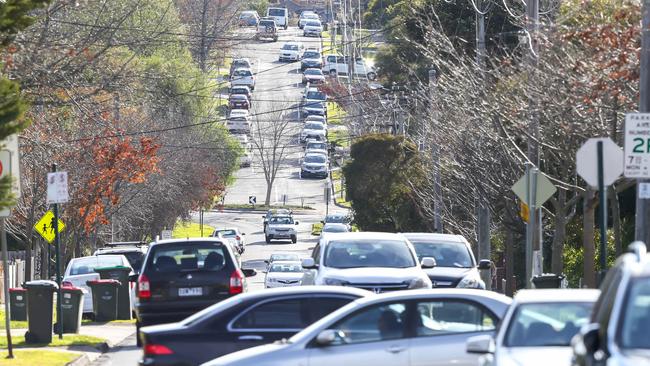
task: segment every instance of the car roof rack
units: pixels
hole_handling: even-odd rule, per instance
[[[113,242],[107,243],[103,246],[106,247],[110,247],[129,246],[138,246],[138,247],[147,245],[147,243],[143,241],[126,241],[124,242]]]

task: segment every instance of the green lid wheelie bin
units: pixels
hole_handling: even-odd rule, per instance
[[[121,285],[119,281],[111,279],[101,279],[97,280],[87,281],[87,285],[91,288],[93,304],[93,310],[96,321],[111,321],[117,319],[118,311],[118,299],[119,295],[118,288]]]
[[[24,288],[9,288],[10,304],[10,320],[15,321],[27,321],[27,290]]]
[[[118,289],[119,294],[118,297],[118,312],[117,319],[124,320],[130,320],[132,319],[129,276],[132,270],[130,267],[122,266],[113,266],[111,267],[106,267],[96,268],[95,272],[99,273],[101,279],[111,279],[118,280],[121,284]]]
[[[69,286],[62,286],[61,289],[62,296],[61,309],[62,312],[61,317],[61,321],[63,328],[61,333],[78,333],[80,328],[82,319],[84,290],[80,288]],[[58,333],[58,322],[54,326],[54,331]]]
[[[27,290],[27,307],[28,329],[25,335],[25,343],[40,343],[47,344],[51,343],[52,339],[53,305],[54,292],[58,290],[56,282],[47,280],[29,281],[23,285]]]

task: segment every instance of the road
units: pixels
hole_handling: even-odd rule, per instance
[[[284,114],[284,118],[290,118],[289,130],[282,142],[290,144],[286,162],[281,166],[271,197],[271,203],[280,203],[283,195],[287,195],[287,204],[310,206],[313,210],[298,210],[294,216],[298,223],[298,243],[292,245],[290,241],[265,243],[262,227],[262,211],[210,211],[204,213],[204,223],[217,228],[234,226],[246,233],[246,250],[242,256],[243,268],[257,268],[258,274],[254,277],[248,278],[249,291],[258,291],[263,289],[264,274],[260,271],[264,268],[264,262],[273,252],[294,252],[304,256],[309,255],[318,237],[311,236],[311,225],[323,219],[326,209],[322,193],[327,180],[299,179],[300,159],[303,150],[297,138],[303,123],[297,118],[297,110],[293,109],[300,101],[303,88],[298,63],[278,63],[279,50],[284,42],[294,40],[303,42],[307,47],[320,45],[319,39],[302,37],[302,33],[296,26],[280,32],[279,42],[254,42],[245,44],[234,52],[235,56],[247,57],[253,61],[256,74],[256,87],[253,97],[253,115],[267,116],[269,111],[288,109]],[[236,182],[226,190],[225,204],[246,204],[250,195],[255,195],[260,203],[266,195],[266,184],[263,172],[260,168],[259,158],[254,158],[252,167],[241,169],[235,174]],[[103,355],[92,364],[96,366],[119,366],[136,365],[141,355],[141,350],[135,346],[135,337],[131,336],[110,352]],[[329,212],[342,210],[329,204]],[[268,118],[259,125],[275,123]]]

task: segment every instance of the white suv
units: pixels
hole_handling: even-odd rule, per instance
[[[304,52],[304,45],[299,42],[286,42],[280,51],[279,60],[280,62],[287,61],[300,61]]]
[[[419,264],[414,248],[406,238],[399,234],[366,232],[354,232],[350,233],[332,233],[322,238],[313,250],[311,258],[307,258],[302,261],[303,266],[306,270],[302,281],[302,285],[329,285],[348,286],[371,290],[376,293],[397,290],[431,288],[432,284],[422,268],[433,268],[435,262],[433,258],[425,257]]]
[[[251,70],[246,68],[237,68],[233,73],[231,79],[231,87],[238,86],[246,86],[250,88],[250,90],[255,90],[255,78]]]
[[[327,55],[325,58],[325,62],[323,66],[323,72],[328,73],[332,76],[338,76],[336,75],[346,76],[348,72],[348,58],[343,56],[331,55]],[[354,65],[353,76],[358,77],[366,78],[373,81],[377,77],[375,69],[371,66],[367,65],[363,59],[357,58]]]
[[[264,230],[266,243],[271,243],[271,240],[290,239],[292,243],[296,244],[297,240],[297,231],[294,227],[300,223],[298,221],[294,221],[292,216],[271,216],[268,221],[266,225]]]

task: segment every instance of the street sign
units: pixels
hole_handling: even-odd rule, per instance
[[[627,113],[625,121],[625,135],[624,176],[630,178],[650,178],[650,113]]]
[[[54,204],[67,203],[69,199],[68,190],[68,179],[67,172],[52,172],[47,174],[47,204]]]
[[[602,142],[603,150],[603,172],[604,184],[608,186],[614,183],[620,176],[623,171],[623,152],[620,147],[609,138],[591,138],[584,143],[577,152],[576,157],[576,165],[577,173],[586,181],[588,185],[594,188],[598,188],[598,142]]]
[[[172,239],[172,230],[162,230],[161,235],[161,239],[163,240]]]
[[[52,243],[55,239],[57,234],[55,234],[54,229],[54,213],[48,210],[34,226],[34,230],[40,234],[48,243]],[[60,233],[66,227],[63,221],[59,219],[58,222],[58,232]]]
[[[638,194],[640,199],[650,199],[650,183],[646,183],[643,182],[639,183],[638,192]]]
[[[249,196],[249,204],[254,205],[256,204],[256,196]]]
[[[535,196],[535,202],[534,206],[538,208],[542,206],[546,201],[554,195],[557,190],[550,180],[543,174],[539,173],[534,175],[537,179],[536,186],[537,188]],[[526,203],[529,198],[527,196],[527,177],[525,175],[517,181],[511,188],[514,193],[525,203]],[[530,185],[535,186],[534,182],[531,181]]]
[[[0,147],[9,152],[11,156],[11,163],[4,167],[11,166],[10,173],[14,177],[13,186],[13,192],[16,198],[21,197],[20,175],[20,171],[19,156],[20,158],[18,143],[18,138],[16,134],[8,136],[4,141],[0,142]]]

